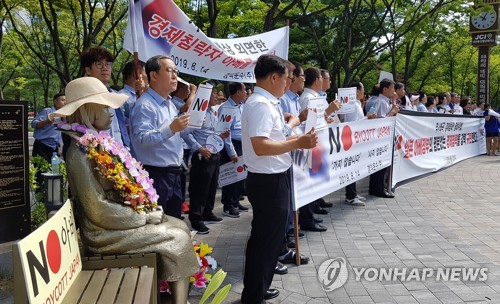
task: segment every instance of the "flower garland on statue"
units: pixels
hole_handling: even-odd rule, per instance
[[[98,132],[83,125],[75,123],[71,124],[63,122],[58,122],[57,127],[65,132],[77,141],[90,160],[94,160],[97,164],[96,169],[100,176],[112,181],[115,189],[123,199],[123,203],[133,208],[139,213],[152,211],[157,206],[157,202],[159,197],[153,185],[153,181],[149,176],[148,172],[143,169],[141,163],[137,161],[121,143],[114,141],[112,137],[106,132]]]

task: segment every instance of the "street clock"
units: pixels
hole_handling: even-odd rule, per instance
[[[470,17],[470,33],[473,33],[497,31],[499,30],[498,13],[498,4],[493,5],[475,6],[472,9]]]

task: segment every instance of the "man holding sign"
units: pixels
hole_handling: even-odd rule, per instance
[[[213,86],[202,127],[198,129],[190,127],[181,132],[181,136],[190,148],[192,153],[190,173],[190,181],[189,185],[190,203],[189,218],[192,228],[198,231],[199,234],[207,234],[209,231],[204,222],[220,222],[222,219],[214,215],[213,211],[216,193],[219,170],[219,152],[224,146],[223,138],[227,138],[229,134],[229,129],[220,135],[215,134],[215,130],[217,122],[217,117],[212,107],[216,105],[217,101],[217,89]]]
[[[158,204],[162,206],[165,214],[176,217],[181,219],[181,207],[182,199],[180,181],[181,167],[183,154],[182,141],[179,133],[188,126],[189,114],[178,117],[178,111],[172,102],[169,94],[175,91],[177,87],[177,78],[178,72],[173,61],[167,56],[160,55],[150,58],[146,63],[145,68],[150,86],[137,101],[130,114],[131,130],[131,140],[138,159],[154,180],[154,186],[159,196]]]
[[[244,287],[241,299],[241,303],[258,303],[279,296],[279,291],[275,289],[269,289],[273,276],[285,233],[290,201],[290,179],[289,170],[292,164],[292,158],[288,152],[297,149],[309,149],[315,147],[317,143],[317,137],[314,132],[307,134],[286,139],[283,133],[284,120],[280,112],[278,98],[284,95],[288,77],[288,65],[286,61],[274,55],[261,55],[255,67],[256,87],[246,104],[241,118],[242,132],[243,158],[248,168],[247,187],[248,197],[253,209],[252,230],[247,244],[244,280]]]
[[[225,117],[230,119],[230,135],[225,141],[225,148],[221,153],[221,164],[238,161],[238,157],[242,157],[241,138],[242,131],[241,124],[242,106],[247,96],[245,85],[242,83],[229,83],[229,99],[220,106],[218,113],[219,120],[227,113],[233,113],[232,117]],[[224,206],[223,211],[224,214],[229,217],[238,218],[240,211],[248,211],[247,207],[241,205],[239,201],[240,197],[243,193],[244,189],[244,180],[222,187],[222,196],[221,201]]]

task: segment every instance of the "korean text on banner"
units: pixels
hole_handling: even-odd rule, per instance
[[[246,179],[248,173],[247,171],[247,167],[244,163],[242,157],[238,157],[238,162],[232,162],[232,161],[220,166],[219,175],[219,187],[223,187],[227,185],[235,183],[242,180]]]
[[[483,117],[467,116],[443,115],[438,116],[408,111],[402,111],[397,115],[395,136],[396,140],[393,164],[392,187],[405,180],[436,171],[454,164],[462,160],[485,153],[486,151],[484,121]]]
[[[195,129],[198,129],[202,127],[205,117],[206,110],[208,109],[213,86],[209,84],[200,84],[195,97],[187,112],[190,116],[188,123],[188,126]]]
[[[355,86],[350,88],[339,88],[337,97],[340,103],[340,109],[335,113],[338,114],[342,114],[351,113],[355,111],[355,106],[357,90]]]
[[[256,61],[260,55],[270,53],[285,59],[288,59],[289,27],[284,27],[258,35],[229,39],[216,39],[207,37],[184,13],[172,0],[150,0],[135,2],[131,9],[135,9],[133,23],[135,24],[139,59],[145,62],[151,57],[160,54],[166,55],[172,59],[180,72],[205,78],[215,79],[227,81],[250,82],[255,82],[255,77],[253,72]],[[130,21],[127,25],[124,41],[124,48],[132,53],[134,44],[131,33],[132,29]]]
[[[40,227],[17,244],[21,258],[21,262],[25,278],[25,283],[27,288],[28,298],[30,303],[57,303],[57,299],[62,300],[67,292],[72,282],[81,270],[81,263],[76,229],[69,199],[56,214]]]
[[[329,125],[329,128],[318,131],[318,145],[312,149],[312,168],[307,168],[306,163],[306,150],[297,150],[293,152],[293,171],[294,205],[295,210],[313,201],[372,174],[377,171],[390,166],[392,153],[395,117],[367,120]]]

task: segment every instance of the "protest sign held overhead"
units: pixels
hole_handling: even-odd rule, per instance
[[[228,39],[217,39],[207,37],[184,13],[172,0],[152,0],[134,1],[130,0],[129,5],[129,21],[127,25],[124,43],[124,48],[131,52],[138,51],[139,59],[145,62],[154,55],[162,54],[171,58],[180,72],[201,77],[228,81],[255,82],[253,70],[257,59],[260,55],[271,53],[285,59],[288,57],[288,47],[289,27],[284,27],[258,35]]]

